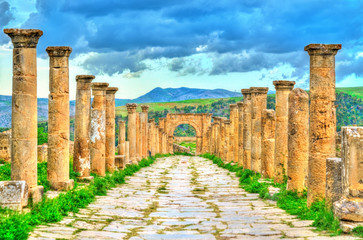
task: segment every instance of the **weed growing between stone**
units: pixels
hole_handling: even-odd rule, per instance
[[[116,186],[116,184],[121,184],[125,183],[125,177],[130,176],[144,167],[151,165],[155,160],[157,158],[170,156],[170,154],[157,154],[154,158],[142,159],[138,165],[133,164],[127,166],[124,170],[116,171],[112,174],[108,174],[104,177],[95,176],[94,182],[82,188],[76,188],[59,195],[59,197],[52,199],[44,198],[39,204],[30,204],[30,212],[26,213],[18,213],[20,212],[0,208],[0,240],[18,240],[27,239],[30,231],[36,226],[42,224],[58,222],[65,216],[67,216],[70,212],[77,213],[80,208],[84,208],[90,203],[94,201],[97,195],[106,195],[108,189]],[[43,184],[46,184],[46,163],[40,163],[38,166],[38,173],[40,170],[42,177],[39,181]],[[0,169],[0,180],[4,180],[2,173],[5,172],[5,176],[7,176],[9,166]],[[77,174],[71,172],[70,177],[76,180]]]
[[[253,193],[258,193],[261,199],[272,199],[277,202],[277,206],[290,214],[294,215],[303,220],[314,220],[312,225],[322,232],[324,230],[329,232],[333,235],[338,235],[342,233],[339,224],[339,220],[334,215],[332,210],[327,208],[324,201],[316,202],[309,208],[307,206],[307,196],[306,191],[300,196],[295,192],[286,190],[286,181],[282,184],[275,183],[270,179],[262,179],[260,174],[250,170],[239,167],[231,162],[226,164],[219,158],[211,154],[207,153],[200,156],[212,160],[213,163],[232,172],[235,172],[237,177],[239,177],[240,186],[248,192]],[[268,190],[269,186],[277,187],[280,188],[280,192],[271,196],[269,195]]]

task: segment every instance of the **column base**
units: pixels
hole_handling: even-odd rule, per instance
[[[50,185],[52,190],[61,191],[67,191],[72,189],[74,185],[74,181],[73,179],[69,179],[69,180],[61,182],[50,182]]]
[[[87,177],[77,177],[78,181],[81,182],[86,183],[93,182],[94,181],[94,177],[93,176],[89,176]]]
[[[42,200],[44,193],[44,187],[42,186],[36,186],[32,188],[29,191],[29,197],[31,197],[33,202],[33,203],[37,203],[41,201],[42,201]]]

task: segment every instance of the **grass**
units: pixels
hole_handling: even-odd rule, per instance
[[[347,87],[345,88],[337,88],[336,90],[337,94],[339,92],[348,94],[352,96],[354,96],[358,98],[363,99],[363,87]]]
[[[180,142],[182,143],[177,143],[177,144],[185,147],[189,147],[192,153],[195,153],[196,149],[196,142]]]
[[[307,197],[306,190],[303,194],[299,194],[296,192],[286,190],[286,181],[282,184],[275,183],[269,179],[260,182],[261,175],[248,169],[244,169],[231,163],[225,163],[219,158],[213,155],[207,153],[200,156],[211,160],[220,167],[224,168],[232,172],[235,172],[237,177],[239,177],[240,186],[250,193],[258,193],[261,198],[275,200],[278,207],[284,210],[288,213],[294,215],[303,220],[313,220],[312,226],[316,227],[317,230],[322,231],[326,231],[333,235],[338,235],[342,233],[339,224],[339,220],[334,215],[332,210],[326,207],[325,201],[314,202],[310,208],[307,207]],[[280,192],[272,196],[269,195],[268,190],[269,186],[277,187],[280,188]]]
[[[75,188],[67,192],[60,194],[59,197],[51,199],[45,198],[39,203],[35,204],[29,203],[30,212],[19,212],[0,208],[0,240],[18,240],[27,239],[30,231],[37,225],[57,222],[61,220],[71,212],[76,213],[82,208],[86,207],[90,203],[94,201],[97,195],[106,195],[108,189],[116,186],[116,184],[121,184],[125,183],[125,177],[130,176],[142,168],[150,165],[156,160],[153,158],[149,158],[147,159],[142,159],[138,165],[129,165],[123,170],[116,171],[103,177],[95,176],[94,181],[87,186],[80,188]],[[39,167],[44,178],[44,168],[46,169],[46,163],[41,163]],[[157,154],[155,158],[167,156],[171,156],[169,154],[165,155]],[[71,177],[75,177],[75,173],[70,172]],[[41,183],[46,184],[44,179],[40,179]],[[2,165],[0,169],[4,170]],[[5,167],[9,168],[10,164]]]

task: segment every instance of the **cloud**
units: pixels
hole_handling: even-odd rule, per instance
[[[278,66],[289,65],[294,70],[284,75],[288,77],[303,78],[308,70],[309,58],[303,50],[304,46],[310,43],[342,43],[347,52],[341,57],[337,56],[337,61],[341,61],[341,77],[354,73],[360,77],[363,71],[359,66],[363,58],[354,59],[355,54],[358,50],[355,46],[362,46],[363,24],[362,11],[363,1],[298,0],[294,1],[262,0],[224,0],[211,2],[206,0],[185,1],[175,0],[143,0],[123,1],[79,0],[75,1],[63,0],[37,0],[36,5],[37,11],[31,14],[22,27],[43,29],[45,35],[40,39],[38,53],[46,58],[45,47],[54,45],[67,45],[73,48],[72,59],[80,54],[91,52],[98,53],[89,56],[82,64],[86,69],[109,75],[125,72],[127,77],[140,76],[145,70],[150,69],[146,60],[168,59],[166,68],[181,76],[191,74],[195,75],[202,74],[218,75],[234,72],[245,72],[270,70]],[[1,2],[0,9],[9,14],[0,18],[0,23],[12,18],[8,2]],[[199,58],[201,51],[210,65],[206,66]]]
[[[7,26],[10,21],[14,19],[13,13],[12,12],[10,8],[10,4],[9,3],[5,1],[1,1],[0,4],[0,26]],[[9,42],[10,40],[7,36],[1,33],[0,36],[0,45],[4,44]]]

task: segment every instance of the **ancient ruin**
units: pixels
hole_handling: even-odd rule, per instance
[[[111,172],[113,172],[115,168],[115,130],[116,132],[115,125],[115,94],[118,90],[118,88],[114,87],[108,87],[106,90],[106,146],[105,151],[106,171]]]

